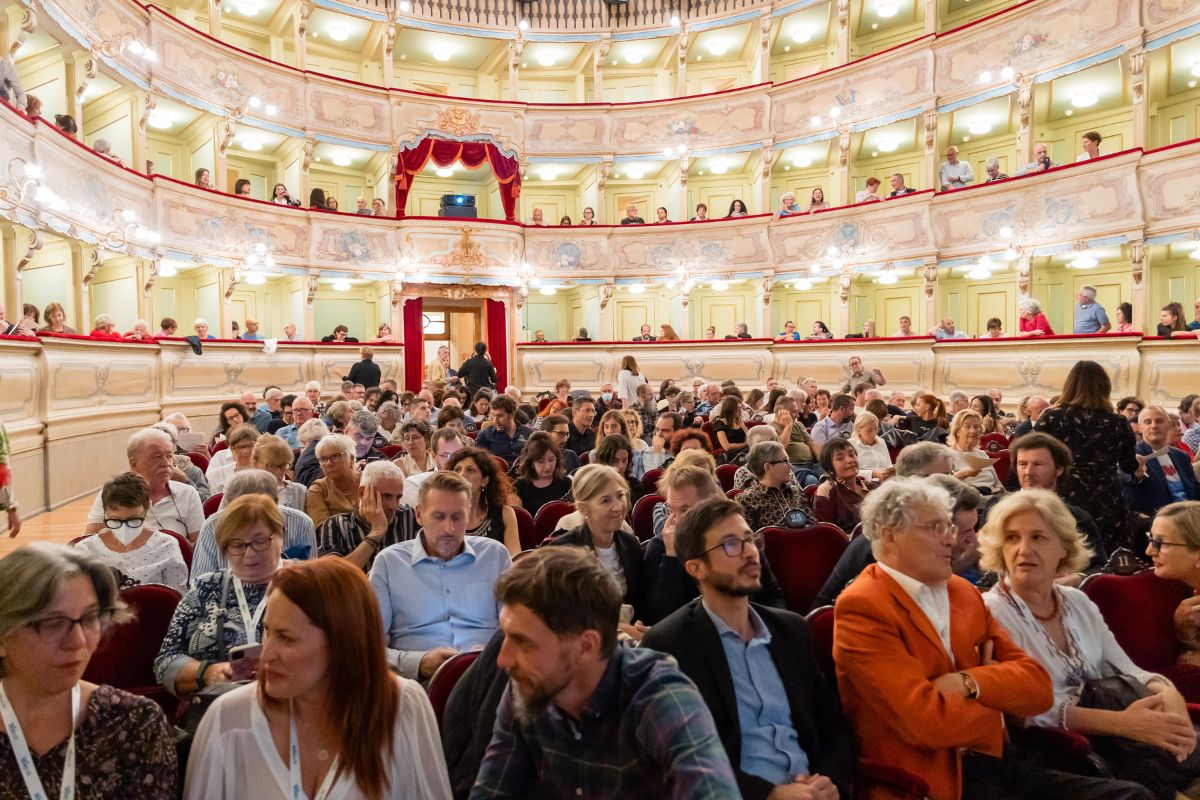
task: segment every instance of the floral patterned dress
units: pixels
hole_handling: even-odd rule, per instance
[[[152,701],[102,684],[94,690],[88,701],[86,718],[76,731],[76,800],[161,800],[175,797],[178,773],[173,731],[159,706]],[[44,754],[31,756],[48,797],[59,798],[68,739]],[[0,797],[24,797],[24,782],[8,736],[0,736]]]
[[[1122,490],[1122,484],[1118,470],[1132,475],[1139,467],[1135,452],[1136,441],[1131,427],[1125,417],[1112,412],[1091,411],[1073,407],[1053,407],[1043,412],[1034,425],[1034,430],[1052,435],[1065,443],[1072,453],[1073,463],[1069,476],[1061,480],[1059,491],[1066,502],[1088,510],[1094,519],[1107,551],[1111,553],[1118,547],[1128,547],[1138,554],[1140,550],[1131,540],[1130,514]]]

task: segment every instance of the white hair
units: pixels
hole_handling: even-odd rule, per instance
[[[355,441],[351,438],[343,434],[330,434],[320,439],[315,452],[318,458],[332,452],[339,450],[343,452],[353,461],[356,456]]]
[[[285,395],[280,389],[272,387],[265,392],[264,397],[266,399],[281,398]]]
[[[1095,287],[1091,285],[1084,285],[1080,287],[1080,292],[1084,294],[1089,300],[1090,303],[1095,300],[1097,295],[1097,292]]]
[[[141,429],[132,434],[127,442],[126,454],[129,459],[135,458],[144,446],[153,441],[169,445],[173,450],[174,444],[169,434],[157,428],[150,427]]]
[[[904,478],[894,477],[867,494],[860,507],[860,513],[864,534],[871,543],[873,553],[878,557],[883,528],[911,523],[915,518],[915,507],[919,505],[940,505],[950,514],[954,509],[954,500],[945,489],[921,478],[913,477]]]
[[[200,325],[209,326],[209,323],[203,318],[197,317],[194,322],[193,327],[200,326]]]
[[[163,421],[170,423],[176,426],[176,428],[183,427],[190,427],[190,420],[181,412],[174,412],[164,417]]]
[[[361,480],[361,486],[375,486],[379,483],[386,480],[394,480],[403,483],[406,477],[401,469],[392,462],[387,460],[379,460],[366,465],[362,471]]]
[[[297,438],[302,447],[306,447],[310,443],[315,440],[320,440],[330,435],[330,431],[327,425],[319,418],[313,418],[304,423],[297,432]]]
[[[1018,301],[1018,309],[1022,312],[1035,315],[1041,312],[1041,307],[1039,302],[1035,299],[1031,297],[1025,296]]]
[[[994,168],[999,169],[999,163],[998,158],[993,156],[988,158],[985,163],[985,168],[989,170]]]
[[[104,325],[115,324],[115,321],[111,315],[104,313],[96,315],[94,327],[99,328]]]
[[[305,387],[305,391],[312,390],[314,389],[320,391],[322,388],[321,382],[313,380],[306,383]]]

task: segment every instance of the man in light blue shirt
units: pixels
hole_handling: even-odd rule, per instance
[[[969,338],[966,332],[955,329],[955,321],[951,318],[947,317],[942,320],[939,326],[930,331],[930,334],[938,340],[949,339],[965,339]]]
[[[945,152],[947,160],[941,164],[939,172],[939,183],[942,191],[962,188],[972,183],[975,177],[969,164],[958,159],[959,152],[957,147],[949,146]]]
[[[511,567],[512,559],[504,544],[486,537],[464,536],[469,515],[470,485],[456,473],[440,471],[431,474],[421,485],[416,510],[417,523],[423,528],[416,538],[387,547],[377,555],[368,578],[379,601],[390,658],[405,677],[427,680],[443,662],[462,651],[482,648],[499,628],[499,607],[493,592],[497,579]]]
[[[850,438],[853,432],[854,398],[848,395],[837,395],[832,398],[828,415],[814,426],[811,432],[813,440],[820,445],[824,445],[828,440],[835,438]]]
[[[1107,333],[1111,328],[1111,324],[1104,308],[1096,302],[1096,290],[1094,286],[1088,285],[1082,285],[1076,295],[1077,304],[1075,308],[1073,332],[1077,334],[1086,334]]]
[[[286,441],[293,450],[300,449],[300,443],[298,437],[298,431],[303,424],[314,418],[315,414],[314,406],[307,396],[298,396],[293,400],[292,411],[293,423],[277,430],[275,434]]]

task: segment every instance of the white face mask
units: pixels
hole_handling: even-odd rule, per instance
[[[110,529],[113,534],[123,546],[127,546],[139,536],[144,529],[144,521],[134,526],[129,523],[124,523],[118,528],[114,530]]]

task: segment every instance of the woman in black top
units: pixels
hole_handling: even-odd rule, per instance
[[[1129,511],[1122,492],[1122,479],[1117,470],[1130,474],[1145,473],[1136,456],[1134,435],[1128,421],[1114,411],[1111,401],[1111,381],[1105,369],[1095,361],[1080,361],[1072,368],[1065,381],[1059,403],[1043,412],[1034,425],[1034,430],[1052,435],[1065,443],[1072,452],[1073,468],[1061,480],[1059,490],[1066,502],[1088,509],[1094,518],[1108,553],[1119,547],[1131,547],[1136,554],[1142,550],[1132,539]]]
[[[1187,327],[1182,306],[1179,302],[1172,302],[1162,307],[1160,314],[1160,321],[1157,326],[1157,336],[1165,338],[1169,338],[1179,335],[1189,335],[1194,332]]]
[[[592,462],[602,464],[611,467],[624,476],[629,486],[630,507],[634,506],[645,493],[640,481],[634,474],[635,460],[635,454],[629,438],[621,434],[610,434],[602,438],[593,452]]]
[[[344,379],[363,386],[368,389],[379,386],[381,378],[381,368],[373,362],[374,349],[369,346],[363,346],[360,350],[360,361],[352,365],[350,372]]]
[[[747,430],[744,423],[741,397],[728,395],[721,400],[713,427],[717,446],[725,452],[726,463],[744,463],[747,446]]]
[[[906,416],[908,429],[917,435],[919,439],[940,441],[948,433],[949,423],[944,402],[935,396],[928,394],[919,394],[913,404],[914,412]],[[933,438],[938,436],[939,428],[941,432],[941,438]]]
[[[480,389],[496,389],[497,375],[490,359],[486,356],[487,348],[486,343],[479,342],[474,345],[474,355],[464,361],[458,370],[458,376],[461,382],[465,384],[472,396],[476,396]]]
[[[506,474],[501,469],[488,451],[473,447],[468,447],[460,450],[451,457],[446,468],[465,478],[472,486],[471,506],[467,523],[466,535],[483,536],[502,542],[513,556],[517,555],[521,550],[516,514],[510,505],[511,487]]]
[[[534,516],[545,503],[561,499],[571,491],[571,483],[564,474],[561,451],[546,432],[540,431],[531,435],[522,451],[516,471],[517,478],[512,485],[525,510]]]

